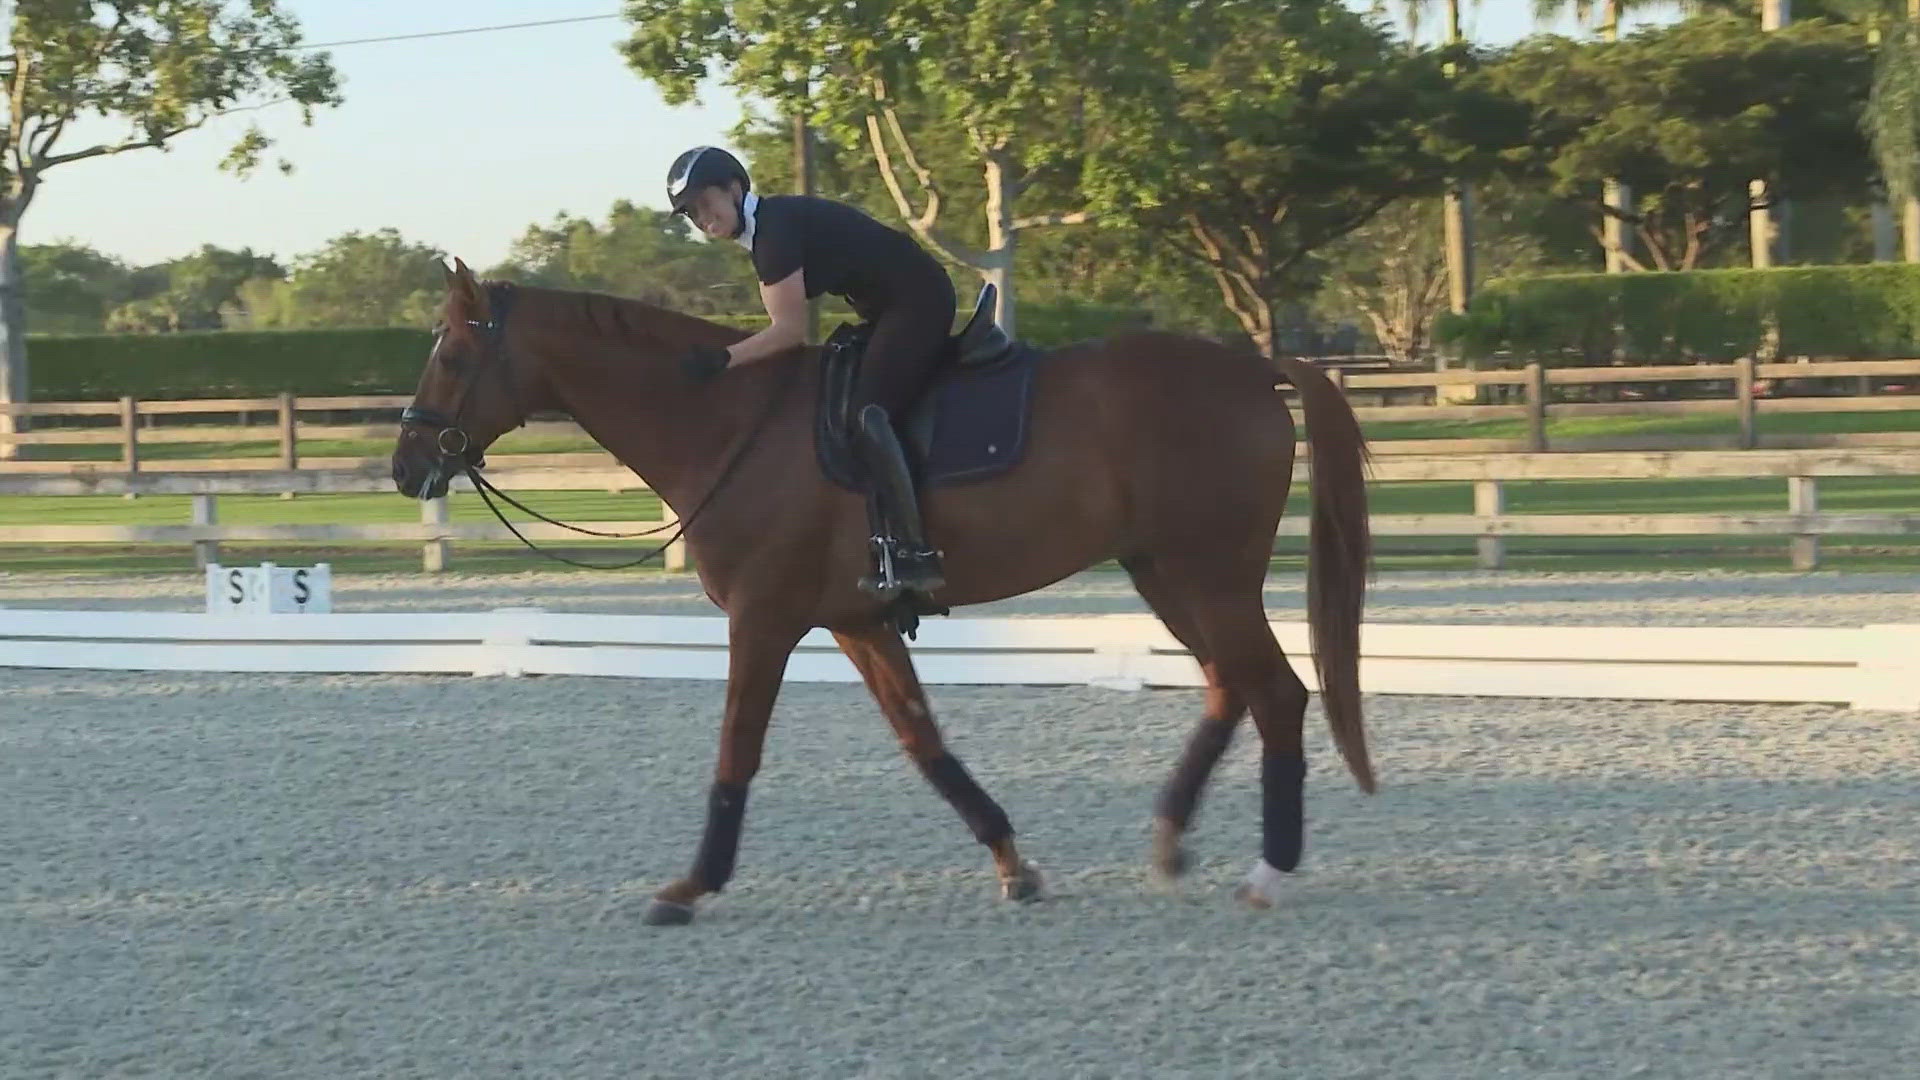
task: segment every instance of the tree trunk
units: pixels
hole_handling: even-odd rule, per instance
[[[1904,201],[1901,207],[1904,261],[1920,263],[1920,198],[1911,198]]]
[[[1277,317],[1275,305],[1265,298],[1253,298],[1251,302],[1251,319],[1242,316],[1243,329],[1247,331],[1261,354],[1270,359],[1278,355],[1277,326]]]
[[[1892,204],[1883,200],[1876,200],[1871,206],[1871,228],[1874,262],[1889,262],[1898,261],[1898,230],[1895,222]]]
[[[23,405],[30,401],[25,331],[26,327],[23,279],[18,247],[17,218],[9,213],[0,223],[0,406],[19,404]],[[24,433],[30,425],[27,416],[14,417],[0,410],[0,434]],[[24,456],[21,447],[9,441],[0,443],[0,460],[9,460]]]
[[[988,234],[988,255],[985,266],[979,268],[983,278],[997,289],[995,321],[1009,338],[1016,336],[1015,313],[1016,309],[1013,273],[1018,237],[1013,215],[1015,194],[1001,153],[988,153],[985,160],[986,207]],[[963,297],[962,308],[967,304]]]
[[[1632,213],[1632,197],[1630,188],[1619,180],[1607,179],[1603,186],[1603,204],[1619,213],[1603,213],[1603,246],[1605,250],[1605,269],[1607,273],[1625,273],[1631,270],[1631,252],[1632,232],[1628,222],[1620,215]]]
[[[1749,183],[1750,208],[1749,213],[1751,264],[1753,268],[1761,269],[1773,267],[1781,247],[1781,238],[1774,207],[1769,206],[1771,195],[1768,184],[1763,180],[1756,179]]]

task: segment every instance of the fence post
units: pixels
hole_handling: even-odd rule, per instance
[[[1817,514],[1818,510],[1817,483],[1816,478],[1811,476],[1788,477],[1789,512],[1796,516]],[[1800,533],[1791,538],[1791,559],[1794,570],[1814,570],[1818,564],[1820,539],[1817,533]]]
[[[192,523],[197,526],[212,526],[217,524],[217,512],[216,495],[208,493],[192,495]],[[203,571],[220,560],[218,540],[204,539],[193,542],[196,568]]]
[[[1546,427],[1547,389],[1544,370],[1539,362],[1528,363],[1525,369],[1526,381],[1525,385],[1526,403],[1528,410],[1529,449],[1535,452],[1548,450]]]
[[[139,410],[137,400],[130,396],[120,397],[122,436],[122,458],[125,470],[130,476],[139,473],[139,456],[138,433]]]
[[[1757,445],[1756,408],[1754,394],[1755,366],[1752,357],[1742,357],[1736,360],[1736,405],[1738,413],[1739,439],[1738,445],[1740,449],[1754,449]]]
[[[290,471],[298,469],[298,459],[295,396],[291,393],[284,392],[279,395],[278,416],[281,468]]]
[[[1504,514],[1504,486],[1500,480],[1479,480],[1474,482],[1474,514],[1483,520]],[[1504,540],[1498,536],[1482,535],[1477,540],[1479,566],[1484,569],[1498,569],[1504,566]]]
[[[681,572],[686,570],[688,559],[684,540],[676,539],[665,548],[663,556],[663,568],[670,572]],[[662,531],[671,531],[673,527],[678,525],[679,520],[677,514],[662,498],[660,502],[662,524],[668,527]]]
[[[423,569],[430,573],[439,573],[446,569],[450,551],[450,544],[444,537],[426,540],[423,552]],[[424,525],[443,526],[449,523],[448,500],[445,496],[421,502],[421,519]]]

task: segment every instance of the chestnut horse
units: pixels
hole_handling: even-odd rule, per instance
[[[994,478],[928,488],[922,498],[929,540],[944,553],[947,584],[933,600],[954,607],[1029,593],[1110,558],[1122,566],[1145,602],[1202,667],[1207,708],[1156,799],[1152,863],[1162,875],[1179,875],[1187,862],[1180,846],[1210,774],[1248,711],[1262,740],[1263,849],[1239,897],[1269,907],[1299,860],[1303,839],[1303,722],[1310,694],[1269,631],[1262,591],[1293,471],[1296,432],[1274,370],[1300,394],[1313,474],[1307,604],[1315,664],[1333,737],[1359,787],[1374,791],[1358,688],[1359,631],[1370,559],[1363,438],[1349,403],[1324,372],[1289,358],[1271,360],[1204,339],[1165,332],[1131,332],[1051,350],[1034,369],[1028,447],[1021,463]],[[732,344],[743,332],[631,299],[523,286],[495,292],[456,260],[435,344],[397,438],[392,472],[406,497],[441,497],[452,475],[479,466],[483,450],[534,412],[564,411],[683,518],[685,541],[707,594],[729,617],[729,668],[719,747],[703,837],[690,873],[657,892],[645,918],[650,925],[689,923],[699,898],[720,892],[732,876],[747,796],[790,653],[810,628],[826,627],[860,673],[907,754],[991,854],[1004,898],[1027,901],[1041,894],[1039,872],[1018,854],[1009,818],[944,745],[904,641],[876,598],[855,586],[868,565],[870,525],[863,497],[827,481],[814,451],[819,349],[809,347],[696,384],[679,363],[693,343]]]

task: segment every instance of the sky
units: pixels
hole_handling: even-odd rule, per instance
[[[163,261],[212,244],[290,260],[343,233],[393,227],[411,241],[435,246],[479,268],[499,262],[525,228],[563,213],[600,220],[617,199],[662,208],[665,168],[685,147],[723,140],[743,114],[743,101],[717,79],[703,89],[699,103],[669,108],[652,85],[631,72],[616,49],[628,30],[623,19],[429,39],[345,46],[331,50],[346,102],[301,127],[297,110],[284,106],[215,122],[158,150],[145,150],[59,166],[50,172],[21,228],[21,243],[79,242],[138,266]],[[281,0],[313,43],[580,16],[618,14],[618,0]],[[261,124],[296,170],[284,177],[271,162],[245,180],[218,171],[217,164],[249,122]],[[1499,44],[1532,31],[1531,0],[1485,0],[1467,10],[1466,31],[1476,39]],[[125,137],[121,127],[99,122],[68,132],[63,149]],[[1429,37],[1441,14],[1436,4],[1425,19]]]

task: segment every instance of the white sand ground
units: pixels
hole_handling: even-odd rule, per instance
[[[642,927],[644,898],[690,862],[716,739],[720,684],[686,681],[276,676],[0,671],[0,1077],[1528,1077],[1892,1077],[1920,1057],[1920,726],[1912,718],[1815,707],[1390,697],[1366,701],[1383,792],[1362,797],[1343,773],[1313,706],[1307,859],[1290,903],[1256,915],[1228,899],[1257,846],[1256,748],[1245,737],[1225,761],[1196,826],[1196,871],[1177,895],[1150,888],[1144,861],[1149,802],[1198,706],[1197,693],[937,687],[933,702],[958,752],[1008,810],[1054,895],[1028,908],[997,903],[983,853],[901,757],[861,689],[793,684],[782,693],[733,888],[687,929]],[[1370,611],[1379,620],[1839,625],[1915,619],[1920,575],[1383,575]],[[340,582],[339,610],[450,610],[533,603],[563,610],[712,612],[694,584],[534,576]],[[195,609],[194,579],[0,579],[0,604]],[[1082,579],[970,614],[1137,610],[1122,580]],[[1269,600],[1277,618],[1299,618],[1299,583],[1277,578]]]

